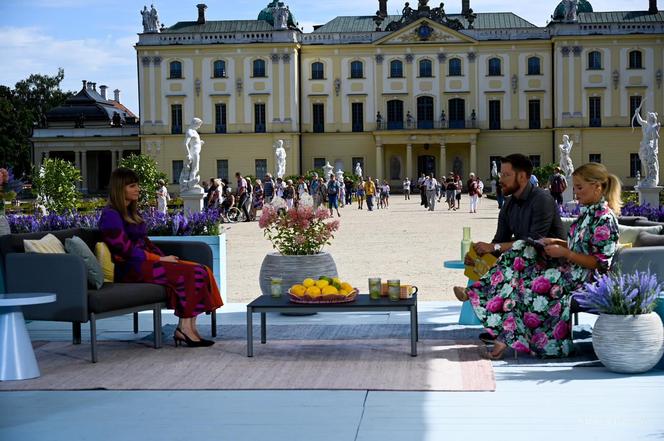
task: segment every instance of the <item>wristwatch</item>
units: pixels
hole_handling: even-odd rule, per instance
[[[495,253],[500,253],[501,251],[501,244],[499,243],[495,243],[493,247]]]

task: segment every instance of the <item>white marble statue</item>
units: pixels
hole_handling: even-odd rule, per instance
[[[150,11],[147,8],[147,6],[144,6],[143,10],[139,12],[142,14],[142,19],[143,31],[145,33],[156,32],[160,32],[160,24],[157,10],[152,3]]]
[[[338,182],[343,183],[344,181],[344,171],[339,168],[336,173],[336,177]]]
[[[565,21],[573,22],[577,20],[577,16],[578,0],[563,0],[565,19]]]
[[[497,165],[496,161],[492,161],[491,173],[491,177],[495,179],[498,176]]]
[[[330,165],[329,160],[324,167],[323,165],[323,177],[325,181],[329,180],[331,174],[332,175],[333,173],[333,166]]]
[[[355,168],[355,175],[361,177],[362,175],[362,169],[360,163],[361,162],[357,162]]]
[[[559,145],[560,151],[560,167],[563,172],[563,175],[569,180],[574,170],[574,167],[570,156],[573,145],[573,141],[570,141],[569,136],[565,134],[562,138],[562,144]]]
[[[284,141],[280,139],[275,142],[276,174],[278,178],[283,178],[285,174],[286,170],[286,151],[284,147]]]
[[[186,131],[184,144],[186,155],[183,168],[180,177],[180,189],[182,193],[195,189],[198,185],[200,181],[199,171],[201,150],[204,143],[201,139],[197,131],[202,124],[202,120],[198,118],[193,118],[189,127]]]
[[[284,6],[284,2],[279,2],[273,10],[273,17],[274,27],[281,30],[288,29],[288,22],[289,10],[287,6]]]
[[[648,187],[652,188],[657,186],[659,182],[659,172],[658,149],[659,131],[662,125],[658,121],[658,115],[654,112],[648,112],[647,117],[645,120],[640,116],[640,112],[643,102],[635,111],[633,118],[637,120],[641,125],[642,132],[643,136],[640,144],[639,155],[644,172],[644,174],[639,187]]]

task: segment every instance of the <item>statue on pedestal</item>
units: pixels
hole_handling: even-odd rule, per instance
[[[283,146],[284,141],[280,139],[275,142],[275,152],[276,172],[277,178],[283,178],[285,174],[286,166],[286,152]]]
[[[494,179],[498,177],[497,165],[496,161],[492,161],[491,173],[491,177]]]
[[[565,21],[572,22],[577,21],[577,16],[578,0],[563,0],[565,19]]]
[[[336,173],[337,181],[341,183],[345,182],[344,181],[344,174],[343,170],[339,169],[338,169]]]
[[[326,181],[330,179],[330,175],[334,174],[333,173],[333,166],[330,165],[329,160],[324,167],[323,165],[323,179]]]
[[[355,175],[358,176],[362,177],[362,170],[361,166],[359,162],[357,162],[355,168]]]
[[[639,155],[640,160],[645,173],[639,187],[648,187],[652,188],[657,186],[659,182],[659,172],[658,149],[659,131],[662,125],[658,121],[658,115],[654,112],[649,112],[645,121],[640,115],[640,111],[643,103],[636,109],[632,121],[632,125],[635,118],[641,125],[643,137],[640,144]]]
[[[150,11],[148,10],[146,5],[140,12],[142,16],[142,20],[143,30],[144,33],[156,32],[156,33],[160,32],[160,24],[157,10],[152,3]]]
[[[197,131],[202,124],[202,120],[198,118],[193,118],[191,123],[185,134],[185,140],[184,144],[186,155],[183,169],[180,176],[180,188],[181,194],[199,187],[200,178],[199,174],[200,156],[201,150],[204,143],[201,139]]]
[[[569,136],[566,134],[562,136],[563,142],[560,146],[559,144],[560,152],[560,167],[563,172],[564,176],[569,179],[574,171],[574,167],[570,155],[574,142],[569,140]]]
[[[289,8],[286,5],[285,7],[283,2],[278,2],[277,6],[273,10],[273,20],[275,28],[281,30],[288,29]]]

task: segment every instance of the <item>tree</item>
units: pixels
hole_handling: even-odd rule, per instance
[[[128,157],[121,159],[119,163],[119,167],[125,167],[133,170],[138,175],[141,190],[138,203],[140,207],[148,207],[155,199],[155,194],[157,190],[157,182],[161,179],[166,180],[166,175],[157,169],[157,163],[151,157],[140,154],[136,155],[133,154]]]
[[[60,88],[60,84],[64,78],[64,69],[59,69],[57,75],[52,76],[37,74],[30,75],[27,79],[17,82],[14,89],[4,86],[0,86],[0,165],[12,167],[17,176],[31,172],[30,137],[35,126],[46,127],[46,112],[64,103],[67,98],[74,94],[70,92],[63,92]]]
[[[69,211],[75,211],[80,197],[76,184],[81,181],[80,171],[69,162],[58,158],[48,158],[43,161],[41,169],[35,168],[33,172],[33,189],[40,201],[46,208],[50,212],[54,212],[58,214],[62,214]]]
[[[554,170],[557,165],[552,163],[540,167],[536,167],[533,169],[533,173],[537,178],[540,186],[545,188],[554,172]]]

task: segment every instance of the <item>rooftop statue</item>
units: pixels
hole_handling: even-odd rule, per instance
[[[279,30],[288,29],[288,24],[289,10],[288,6],[284,6],[284,2],[279,2],[275,8],[274,7],[273,13],[274,27]]]
[[[143,30],[144,33],[156,33],[160,32],[160,24],[157,10],[152,3],[150,11],[148,10],[146,5],[140,12],[142,16],[142,20]]]
[[[565,9],[565,21],[573,22],[577,21],[578,0],[563,0],[563,4]]]

